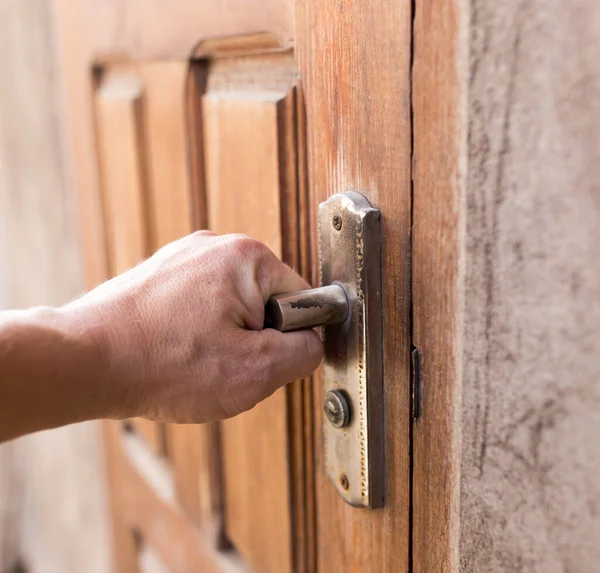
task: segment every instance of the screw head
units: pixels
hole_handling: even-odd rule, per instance
[[[343,489],[346,490],[349,488],[349,481],[346,475],[344,474],[343,473],[340,477],[340,484]]]
[[[335,214],[332,219],[332,223],[334,228],[339,231],[341,229],[342,225],[342,218],[339,214]]]
[[[337,428],[341,428],[347,425],[350,420],[350,410],[348,401],[343,392],[339,390],[328,391],[325,396],[324,405],[324,413],[330,423]]]

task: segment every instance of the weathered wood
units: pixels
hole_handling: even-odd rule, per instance
[[[186,2],[168,3],[170,27],[165,27],[160,9],[168,4],[154,4],[151,11],[129,4],[127,9],[137,11],[138,20],[149,16],[148,31],[154,22],[164,30],[176,31],[175,43],[159,48],[162,35],[153,32],[147,45],[135,22],[132,27],[117,3],[106,8],[106,12],[98,12],[95,4],[91,19],[85,15],[90,6],[81,4],[75,8],[59,3],[57,12],[67,75],[67,89],[72,141],[78,141],[74,151],[81,197],[83,227],[86,231],[86,255],[89,284],[99,282],[107,276],[107,260],[103,253],[107,237],[102,202],[99,198],[95,145],[89,105],[93,84],[91,72],[97,61],[114,62],[125,51],[134,56],[175,56],[179,61],[134,66],[122,63],[105,65],[109,70],[134,68],[143,80],[144,92],[141,108],[144,137],[145,173],[150,196],[148,232],[152,249],[192,230],[192,218],[197,222],[207,220],[201,212],[192,213],[191,196],[195,198],[194,209],[201,210],[203,205],[202,190],[201,161],[197,158],[203,147],[196,132],[190,136],[190,164],[187,163],[187,129],[203,125],[198,105],[187,105],[183,95],[187,93],[190,101],[199,97],[192,89],[203,89],[202,85],[193,86],[181,72],[187,70],[186,56],[195,50],[184,29],[192,20],[179,21],[176,17],[192,5]],[[167,452],[172,463],[180,500],[193,520],[214,531],[218,525],[214,518],[208,525],[201,517],[205,511],[218,520],[220,497],[213,481],[221,476],[214,469],[215,447],[214,432],[203,439],[205,428],[171,426],[167,430]],[[279,29],[270,16],[291,17],[291,6],[280,3],[265,11],[248,10],[246,3],[239,3],[240,12],[248,15],[242,24],[231,17],[237,6],[228,4],[226,18],[214,9],[210,28],[200,29],[194,24],[195,43],[208,35],[231,35],[229,26],[237,27],[236,32],[243,35],[247,22],[266,17],[269,23],[265,29]],[[289,44],[289,38],[273,42],[273,31],[270,36],[254,34],[251,49],[280,50]],[[248,41],[242,40],[225,46],[220,42],[201,45],[196,53],[220,54],[224,51],[249,47]],[[103,36],[117,20],[119,28]],[[286,164],[287,168],[295,175],[296,164]],[[210,499],[201,499],[200,492],[209,492]],[[103,72],[97,67],[95,76],[101,78]],[[189,113],[190,124],[186,124],[185,112]],[[198,79],[196,66],[192,78]],[[105,48],[103,43],[106,39],[111,44]],[[193,170],[190,183],[189,164]],[[216,426],[206,428],[209,434]]]
[[[186,61],[142,64],[117,64],[102,72],[102,82],[98,96],[101,111],[98,128],[103,187],[107,209],[106,219],[109,245],[124,237],[109,258],[114,267],[125,257],[130,261],[139,257],[141,245],[149,252],[192,231],[194,219],[205,220],[203,212],[193,213],[192,181],[196,181],[195,197],[200,199],[204,193],[197,175],[191,177],[187,142],[188,120],[188,104],[184,96],[188,82],[188,67]],[[145,430],[158,427],[145,420],[133,420],[134,429],[140,430],[157,455],[167,454],[172,467],[178,502],[193,522],[201,526],[213,545],[217,545],[220,526],[220,484],[218,441],[214,426],[166,425],[166,436],[157,428],[154,441]],[[122,505],[116,505],[116,521],[122,520]],[[123,480],[114,480],[115,488],[123,490]],[[112,122],[118,129],[110,131],[107,124]],[[115,491],[116,496],[122,499],[123,491]],[[111,449],[119,446],[112,440]],[[191,167],[201,167],[197,161]],[[115,111],[115,93],[118,97]],[[126,176],[131,180],[124,185]],[[188,91],[188,96],[198,96]],[[119,535],[131,535],[122,531]]]
[[[414,25],[414,53],[412,93],[413,119],[413,241],[412,257],[413,343],[420,353],[420,414],[413,426],[413,568],[414,572],[457,571],[459,436],[459,400],[461,384],[460,329],[461,325],[462,243],[464,236],[464,204],[466,127],[464,117],[466,102],[466,79],[464,75],[465,47],[463,33],[464,6],[459,2],[431,2],[417,3]]]
[[[315,384],[315,401],[317,473],[317,541],[318,567],[320,571],[400,572],[409,570],[409,466],[410,450],[409,428],[410,182],[410,95],[409,74],[411,34],[411,5],[407,2],[378,3],[320,2],[298,1],[296,47],[306,102],[309,179],[311,194],[311,219],[316,221],[316,205],[330,194],[347,190],[363,192],[383,215],[383,274],[386,476],[386,504],[383,510],[363,511],[352,508],[343,502],[325,476],[320,425],[322,397],[319,383]],[[316,231],[313,227],[313,262],[317,262]]]

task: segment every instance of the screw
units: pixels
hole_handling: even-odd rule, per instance
[[[336,390],[327,392],[324,402],[324,411],[327,418],[332,425],[337,428],[341,428],[347,425],[350,420],[350,410],[347,399],[342,391]]]
[[[340,484],[343,489],[346,490],[349,488],[349,481],[346,475],[344,474],[343,473],[340,477]]]
[[[342,225],[342,219],[340,215],[339,214],[335,214],[333,217],[332,221],[333,225],[334,228],[339,231],[341,229]]]

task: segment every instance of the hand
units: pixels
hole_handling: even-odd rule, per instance
[[[312,330],[285,333],[263,328],[265,302],[272,294],[309,288],[308,284],[260,242],[243,235],[215,235],[205,231],[195,233],[166,246],[146,261],[109,281],[64,307],[63,311],[84,327],[105,350],[107,373],[104,382],[111,406],[108,417],[119,418],[140,416],[159,421],[182,423],[198,423],[231,417],[251,408],[288,382],[307,376],[318,366],[322,358],[322,345],[318,334]]]

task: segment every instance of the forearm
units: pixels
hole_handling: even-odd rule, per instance
[[[87,328],[61,309],[41,307],[23,311],[12,311],[0,312],[0,442],[27,433],[89,419],[109,416],[111,412],[110,403],[110,384],[102,345],[91,329]]]
[[[272,294],[309,288],[308,284],[261,243],[243,235],[218,236],[198,231],[163,248],[149,259],[59,309],[39,308],[26,311],[0,312],[0,441],[38,430],[95,418],[121,419],[139,416],[162,422],[200,423],[228,418],[249,409],[287,383],[307,376],[319,365],[323,350],[319,335],[311,330],[286,333],[264,328],[264,305]]]

